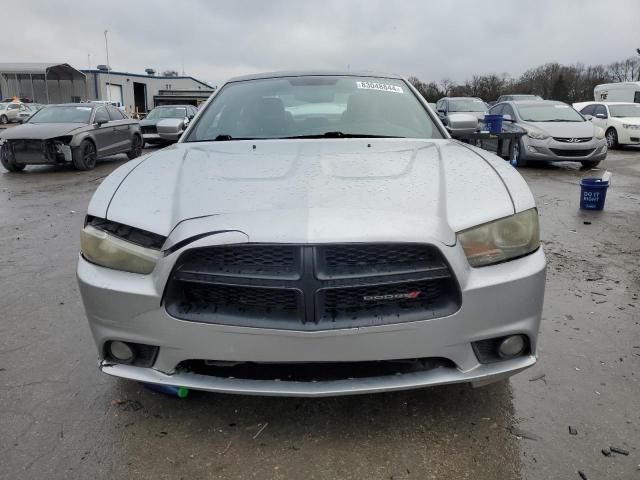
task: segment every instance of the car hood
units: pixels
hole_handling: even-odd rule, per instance
[[[554,137],[564,137],[568,138],[573,137],[589,137],[595,135],[595,127],[591,122],[586,121],[584,122],[522,122],[522,125],[536,128],[545,132]]]
[[[82,128],[87,127],[85,124],[69,123],[50,123],[44,124],[26,123],[9,129],[4,130],[0,136],[0,138],[7,139],[48,139],[70,134]]]
[[[133,167],[124,166],[115,171],[96,194],[89,208],[90,214],[167,236],[173,231],[183,231],[185,224],[199,225],[191,234],[232,229],[244,232],[252,242],[283,242],[318,243],[334,241],[423,241],[427,238],[453,246],[457,231],[514,213],[516,204],[506,186],[505,177],[514,176],[512,183],[525,190],[525,201],[530,209],[534,204],[529,191],[517,172],[504,161],[468,146],[448,140],[368,139],[288,140],[180,143],[148,156]],[[497,174],[503,168],[507,174]]]

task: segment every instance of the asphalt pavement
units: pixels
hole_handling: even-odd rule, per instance
[[[0,479],[221,479],[225,478],[294,479],[581,479],[623,479],[640,478],[640,161],[640,149],[613,150],[598,171],[582,170],[570,163],[521,169],[536,198],[541,217],[542,237],[549,264],[547,289],[537,365],[507,381],[477,389],[461,385],[394,393],[321,399],[247,397],[193,392],[185,399],[174,399],[98,372],[95,348],[84,314],[75,279],[75,264],[79,247],[79,233],[88,201],[102,179],[127,159],[123,155],[100,161],[94,171],[80,172],[64,167],[29,167],[21,174],[0,173]],[[605,168],[614,173],[604,212],[585,212],[578,210],[580,177],[601,175]]]

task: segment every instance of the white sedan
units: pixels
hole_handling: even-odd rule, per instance
[[[612,102],[607,103],[603,102],[585,102],[573,104],[574,108],[584,115],[590,115],[592,123],[604,129],[606,133],[607,144],[609,148],[614,148],[619,145],[636,145],[640,144],[640,104],[636,103]]]

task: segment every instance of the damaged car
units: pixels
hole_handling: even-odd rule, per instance
[[[501,380],[536,364],[547,263],[540,243],[538,214],[533,196],[519,172],[494,154],[454,140],[420,94],[403,77],[342,72],[287,72],[234,78],[218,89],[175,144],[119,167],[100,184],[87,209],[77,269],[79,287],[103,373],[135,381],[224,393],[310,397],[370,393],[466,382],[479,386]]]
[[[129,118],[116,107],[82,103],[47,106],[35,112],[21,125],[3,131],[0,135],[0,159],[3,166],[11,172],[22,171],[26,165],[61,164],[72,164],[77,170],[88,170],[94,168],[98,158],[125,152],[130,160],[141,155],[143,143],[138,122]]]

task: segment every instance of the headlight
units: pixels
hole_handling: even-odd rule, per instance
[[[526,127],[525,129],[526,131],[528,136],[533,139],[542,140],[549,138],[549,137],[550,136],[541,130],[530,127]]]
[[[502,262],[526,255],[538,249],[539,245],[539,226],[537,208],[532,209],[495,221],[459,232],[457,238],[463,248],[469,264],[473,267],[479,267]]]
[[[640,125],[636,124],[623,124],[623,128],[627,129],[640,130]]]
[[[600,128],[601,127],[596,127],[595,134],[595,138],[599,140],[604,139],[605,137],[605,133],[604,129]]]
[[[81,250],[84,257],[89,261],[101,266],[133,273],[148,274],[152,272],[158,259],[162,256],[161,251],[144,247],[118,237],[103,230],[98,229],[89,224],[81,231]]]

